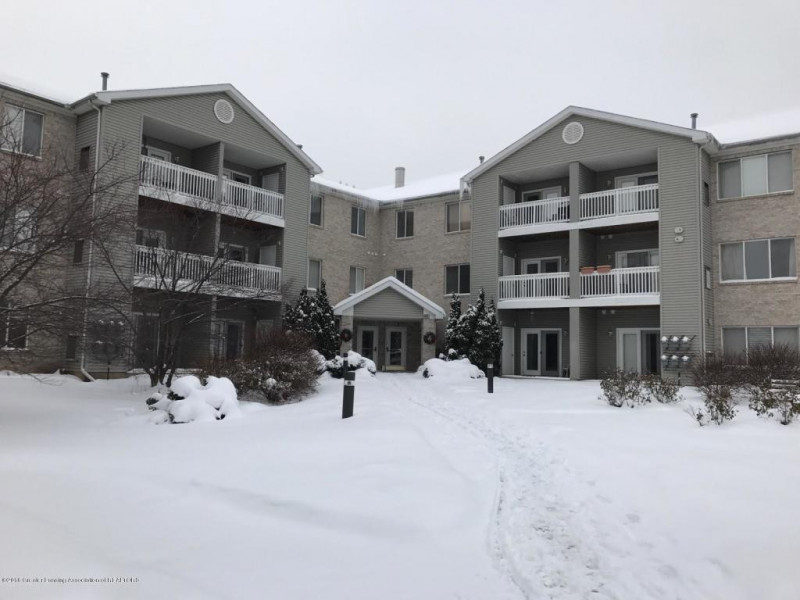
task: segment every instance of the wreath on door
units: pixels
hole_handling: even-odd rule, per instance
[[[436,336],[434,332],[430,331],[429,331],[424,334],[423,339],[424,343],[428,345],[432,345],[435,344],[436,340]]]
[[[352,337],[352,332],[350,329],[344,328],[340,333],[340,338],[343,342],[347,342],[351,341]]]

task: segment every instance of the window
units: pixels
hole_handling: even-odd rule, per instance
[[[395,278],[409,287],[413,288],[413,271],[410,269],[397,269],[395,272]]]
[[[69,335],[66,342],[66,349],[65,358],[69,360],[73,360],[77,358],[77,351],[79,336],[75,335]]]
[[[4,228],[0,228],[0,246],[11,247],[17,250],[24,251],[32,251],[34,246],[34,235],[35,229],[34,216],[32,211],[25,209],[15,209],[11,207],[8,212],[14,216],[9,221]]]
[[[796,349],[800,348],[800,332],[798,326],[760,326],[758,327],[728,327],[722,329],[722,335],[723,353],[730,355],[744,355],[752,348],[760,346],[767,346],[784,345]]]
[[[411,210],[398,210],[396,213],[396,237],[401,238],[414,237],[414,212]]]
[[[471,207],[470,203],[456,202],[446,204],[446,231],[449,233],[453,232],[468,231],[471,229]]]
[[[731,198],[751,196],[793,190],[792,155],[791,151],[747,157],[720,163],[718,167],[719,193],[720,198]]]
[[[659,249],[648,249],[644,250],[622,251],[616,253],[616,268],[622,268],[646,267],[659,265]]]
[[[721,281],[764,280],[778,278],[792,278],[796,276],[795,242],[794,238],[781,238],[777,239],[757,240],[742,242],[721,244]]]
[[[319,289],[321,281],[322,264],[320,260],[313,259],[309,259],[308,266],[308,280],[307,285],[308,289],[315,290]]]
[[[353,206],[351,209],[351,234],[357,235],[365,238],[365,219],[366,213],[365,208]]]
[[[562,191],[561,187],[553,187],[549,188],[522,192],[521,199],[522,202],[526,202],[537,201],[547,199],[553,199],[561,197]]]
[[[311,195],[309,223],[311,224],[322,227],[323,223],[323,196],[319,195]]]
[[[75,241],[73,252],[73,264],[82,264],[83,260],[84,246],[84,240],[80,239]]]
[[[365,288],[365,268],[350,266],[349,283],[349,293],[352,294],[359,292]]]
[[[21,350],[27,347],[28,326],[24,313],[17,311],[7,305],[0,305],[0,349],[13,350]]]
[[[468,294],[470,291],[470,264],[462,264],[460,265],[445,266],[445,293],[450,294],[454,293],[461,294]]]
[[[706,266],[704,269],[704,281],[706,289],[711,290],[712,288],[712,271],[710,267]]]
[[[0,146],[4,149],[34,156],[40,156],[42,145],[43,123],[43,115],[23,108],[11,105],[6,105],[5,113],[2,117],[2,137],[0,137]]]
[[[703,185],[703,202],[705,206],[709,206],[710,204],[710,190],[708,182],[704,182]]]
[[[232,180],[232,181],[249,185],[251,184],[251,179],[250,175],[228,169],[223,169],[223,177]]]
[[[79,171],[89,171],[91,152],[91,146],[85,146],[80,149],[79,162]]]

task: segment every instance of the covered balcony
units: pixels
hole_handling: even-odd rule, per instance
[[[610,297],[615,298],[627,298],[635,300],[634,304],[658,304],[660,297],[660,266],[647,266],[645,267],[619,268],[610,269],[606,272],[580,273],[581,298],[598,298],[604,300]]]
[[[542,300],[549,301],[569,298],[569,272],[558,272],[554,273],[545,273],[505,276],[499,278],[499,284],[498,297],[500,301],[521,300]]]
[[[281,269],[277,267],[142,245],[137,245],[135,249],[134,272],[134,286],[170,291],[272,300],[280,299]]]

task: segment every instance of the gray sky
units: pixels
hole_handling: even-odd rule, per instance
[[[231,82],[315,159],[328,177],[365,187],[392,183],[394,166],[405,165],[409,180],[475,166],[479,154],[491,156],[569,104],[573,104],[688,126],[690,112],[700,112],[699,126],[797,107],[800,89],[796,63],[800,3],[794,0],[660,1],[419,1],[413,0],[245,1],[64,1],[29,0],[5,4],[0,42],[0,78],[22,79],[71,100],[99,88],[99,71],[111,72],[110,89],[121,89]]]

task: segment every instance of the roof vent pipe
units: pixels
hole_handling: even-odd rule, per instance
[[[481,155],[480,157],[479,155],[479,163],[482,164],[483,164],[484,160],[485,160],[485,156]]]
[[[691,116],[691,127],[692,129],[696,129],[698,113],[691,113],[690,118]]]
[[[395,167],[395,188],[399,188],[404,186],[405,180],[405,167]]]
[[[109,73],[105,72],[101,72],[102,84],[102,91],[106,91],[108,87],[108,83]]]

